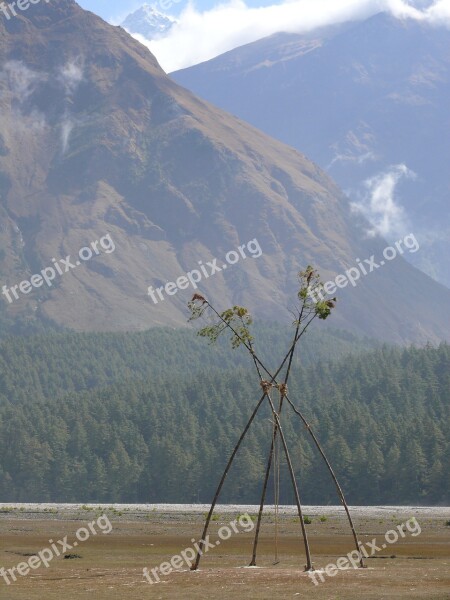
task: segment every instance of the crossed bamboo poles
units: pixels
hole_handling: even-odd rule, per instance
[[[311,266],[299,274],[301,285],[298,297],[301,301],[294,337],[290,347],[275,374],[271,373],[255,353],[248,327],[252,323],[247,309],[236,306],[220,314],[201,294],[195,294],[189,305],[192,320],[199,319],[209,308],[219,320],[215,325],[205,327],[198,334],[215,342],[222,332],[228,330],[233,334],[232,347],[243,345],[251,355],[259,378],[263,393],[251,415],[228,461],[216,491],[206,519],[201,539],[199,543],[196,558],[190,570],[197,570],[202,556],[206,537],[214,510],[230,468],[244,439],[266,397],[274,420],[274,426],[263,486],[250,566],[255,566],[262,517],[277,436],[280,436],[285,455],[294,492],[304,543],[306,558],[305,572],[314,570],[303,514],[302,505],[295,475],[287,444],[281,424],[280,417],[285,400],[294,412],[300,418],[310,434],[331,475],[347,516],[360,562],[360,568],[366,568],[354,525],[345,496],[329,461],[310,425],[301,412],[289,398],[287,385],[296,348],[300,339],[315,318],[326,319],[335,305],[335,300],[314,302],[310,299],[314,296],[313,292],[323,288],[319,277]],[[271,388],[278,388],[280,397],[277,413],[270,395]],[[279,382],[277,378],[287,362],[288,363],[283,381]],[[268,380],[263,378],[262,371],[268,376]]]

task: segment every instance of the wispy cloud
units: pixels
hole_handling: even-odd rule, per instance
[[[45,75],[35,71],[30,68],[21,61],[12,60],[5,63],[2,71],[0,71],[0,81],[6,82],[8,90],[14,100],[23,103],[34,92],[38,85],[47,79]]]
[[[68,148],[70,135],[74,127],[74,124],[69,117],[62,122],[61,127],[61,135],[62,153],[64,154]]]
[[[350,163],[358,165],[362,165],[370,161],[375,161],[377,158],[374,153],[369,151],[365,153],[357,155],[343,154],[336,154],[332,161],[327,165],[326,169],[328,170],[332,168],[332,166],[338,163]]]
[[[400,18],[409,18],[450,26],[450,0],[437,0],[430,7],[420,2],[408,2],[404,0],[288,0],[278,4],[256,8],[249,7],[241,0],[231,0],[204,11],[198,10],[191,2],[181,14],[178,22],[163,39],[148,41],[138,35],[134,36],[147,46],[155,55],[164,69],[168,72],[204,61],[239,46],[278,32],[308,32],[323,26],[354,20],[363,19],[382,11],[388,11]]]
[[[80,57],[75,61],[69,61],[63,66],[59,70],[57,77],[58,81],[63,85],[66,91],[66,94],[70,95],[74,93],[76,89],[83,79],[83,61]]]
[[[63,155],[68,150],[71,135],[75,127],[82,123],[81,119],[71,115],[68,100],[74,93],[84,78],[84,61],[81,56],[66,62],[50,73],[36,71],[22,61],[7,61],[0,71],[0,99],[4,94],[12,100],[11,109],[7,119],[10,126],[14,123],[14,128],[31,135],[37,130],[42,130],[46,125],[46,115],[33,106],[32,95],[37,90],[39,85],[49,82],[55,82],[64,89],[65,95],[64,105],[60,107],[63,111],[60,122],[54,127],[55,132],[59,129],[61,148]]]
[[[361,201],[352,203],[353,210],[360,212],[367,218],[372,225],[372,229],[368,232],[371,236],[378,234],[388,237],[392,234],[400,234],[404,232],[408,226],[408,220],[405,211],[402,206],[398,204],[396,196],[396,188],[402,179],[415,179],[417,175],[404,164],[401,164],[392,166],[387,170],[368,179],[364,183],[364,193]]]
[[[427,10],[426,18],[434,24],[438,24],[443,23],[448,27],[450,27],[450,2],[447,0],[439,0],[433,4]]]
[[[23,61],[12,60],[4,63],[2,69],[0,69],[0,99],[7,98],[10,105],[10,110],[0,112],[0,129],[6,132],[9,130],[11,136],[18,135],[32,135],[37,131],[42,131],[46,126],[46,122],[45,115],[39,110],[33,106],[25,108],[25,103],[29,99],[39,86],[47,80],[46,74],[35,71],[26,65]]]

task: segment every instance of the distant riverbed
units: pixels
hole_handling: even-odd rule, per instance
[[[111,511],[122,516],[137,517],[151,513],[162,515],[204,514],[211,506],[207,504],[112,504],[101,502],[91,502],[84,504],[32,503],[0,503],[0,518],[8,515],[21,516],[25,518],[36,518],[40,516],[58,516],[62,518],[78,517],[85,512],[97,512],[103,510]],[[379,518],[397,516],[395,517],[450,518],[450,507],[387,506],[355,506],[350,508],[352,514],[356,517]],[[216,506],[215,512],[221,514],[249,513],[254,514],[258,512],[259,505],[221,504]],[[344,508],[340,506],[304,506],[303,511],[306,515],[317,516],[325,514],[339,516],[344,514]],[[288,516],[297,514],[297,507],[289,505],[279,507],[280,514]],[[265,514],[274,514],[274,506],[269,505],[264,508]]]

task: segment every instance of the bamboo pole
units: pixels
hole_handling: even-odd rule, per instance
[[[279,419],[269,394],[267,396],[270,405],[283,446],[294,491],[304,542],[307,563],[305,567],[305,571],[313,571],[314,569],[312,563],[308,539],[303,516],[303,512],[298,488],[293,467],[284,434]]]
[[[266,394],[264,393],[254,410],[241,435],[237,443],[234,448],[226,466],[214,496],[203,530],[202,537],[199,543],[198,549],[195,562],[191,569],[192,570],[197,570],[202,555],[206,537],[210,522],[222,488],[234,459],[257,413],[265,398]]]
[[[337,489],[340,500],[343,505],[348,518],[357,551],[358,551],[360,558],[360,568],[366,568],[356,532],[349,508],[342,489],[331,465],[324,451],[323,450],[319,441],[308,422],[302,414],[294,405],[287,395],[286,396],[287,401],[295,413],[300,417],[311,436],[325,463],[331,475]]]

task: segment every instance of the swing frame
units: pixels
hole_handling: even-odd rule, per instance
[[[242,345],[251,355],[263,393],[246,424],[225,468],[217,488],[205,522],[195,561],[190,568],[194,571],[198,569],[203,551],[206,537],[214,510],[229,471],[241,445],[265,399],[268,401],[273,419],[273,434],[263,484],[250,566],[256,566],[257,549],[270,472],[274,463],[274,458],[279,461],[279,456],[275,455],[276,444],[281,440],[296,502],[306,557],[305,571],[314,571],[299,491],[288,447],[281,424],[280,418],[285,401],[292,410],[302,421],[326,465],[336,487],[339,498],[344,507],[349,523],[359,560],[360,569],[366,567],[361,547],[345,496],[331,465],[318,439],[307,420],[291,400],[288,393],[288,383],[294,356],[300,340],[315,319],[325,320],[335,306],[336,299],[315,301],[318,292],[322,291],[323,285],[317,272],[309,265],[306,270],[299,273],[300,288],[297,296],[300,302],[294,323],[295,331],[291,345],[275,373],[271,373],[255,352],[249,328],[252,322],[251,316],[246,308],[237,306],[219,313],[212,304],[197,292],[188,304],[191,313],[190,322],[209,314],[213,319],[213,323],[198,331],[198,335],[208,338],[212,344],[227,330],[231,335],[232,348],[237,348]],[[281,397],[276,411],[270,393],[273,388],[277,388]],[[278,539],[276,526],[275,559],[278,560]],[[282,381],[278,380],[287,362],[287,366]],[[278,516],[275,502],[276,518],[276,525]],[[276,478],[276,466],[274,472]]]

